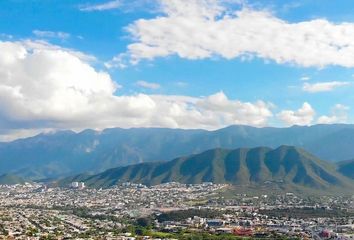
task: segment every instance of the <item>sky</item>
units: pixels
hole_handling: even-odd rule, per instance
[[[0,2],[0,141],[8,141],[45,132],[49,133],[68,129],[79,131],[89,128],[98,130],[114,127],[159,127],[193,129],[199,128],[211,130],[234,124],[240,124],[258,127],[346,123],[353,123],[354,79],[354,2],[350,0],[122,0],[7,0]]]

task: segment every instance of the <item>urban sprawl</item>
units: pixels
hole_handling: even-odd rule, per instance
[[[230,185],[209,183],[190,185],[175,183],[169,183],[153,186],[147,186],[140,184],[126,183],[107,189],[94,189],[85,187],[85,183],[73,182],[67,188],[49,187],[44,184],[30,183],[22,185],[0,186],[0,239],[182,239],[317,239],[354,239],[354,197],[331,196],[314,198],[297,196],[293,193],[258,195],[236,194],[232,197],[226,197],[222,194],[228,191]]]

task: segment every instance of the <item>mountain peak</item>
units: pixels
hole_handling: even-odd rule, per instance
[[[112,169],[102,173],[81,179],[91,186],[105,187],[124,182],[130,182],[141,183],[151,185],[167,182],[196,183],[208,182],[221,183],[226,183],[238,185],[262,185],[268,182],[275,183],[281,183],[283,187],[292,186],[298,186],[310,188],[324,189],[328,189],[334,186],[350,186],[349,180],[338,173],[329,165],[313,156],[298,148],[290,146],[281,146],[276,149],[266,147],[229,149],[215,148],[201,153],[178,158],[168,162],[145,163]],[[70,181],[70,178],[65,181]]]
[[[54,178],[88,172],[98,173],[110,168],[145,162],[164,161],[178,157],[197,153],[216,148],[232,149],[241,148],[252,148],[260,146],[275,148],[280,146],[279,152],[285,152],[295,145],[294,153],[302,153],[302,148],[324,160],[337,161],[354,158],[353,142],[354,138],[354,125],[318,125],[307,127],[285,128],[275,128],[271,127],[259,128],[241,125],[236,125],[214,131],[153,128],[142,128],[128,129],[116,128],[100,131],[86,130],[80,133],[68,132],[60,132],[56,134],[38,136],[7,143],[0,144],[0,174],[12,172],[30,179]]]

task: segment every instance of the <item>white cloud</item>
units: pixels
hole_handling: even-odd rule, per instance
[[[136,82],[136,85],[141,87],[155,90],[160,88],[161,86],[159,84],[150,82],[143,81],[140,81]]]
[[[303,86],[303,91],[312,93],[323,92],[333,91],[336,88],[343,86],[350,85],[350,82],[345,82],[334,81],[330,82],[313,83],[313,84],[308,83],[304,83]]]
[[[288,63],[306,67],[324,67],[328,65],[336,65],[346,67],[354,67],[354,23],[342,23],[336,24],[324,19],[317,19],[292,23],[281,19],[266,11],[255,10],[245,7],[237,12],[229,8],[224,3],[230,1],[206,0],[159,0],[161,7],[162,17],[161,15],[151,19],[139,19],[126,28],[132,36],[133,43],[128,46],[127,52],[116,56],[108,66],[122,65],[121,60],[127,58],[134,64],[143,59],[152,59],[174,55],[187,59],[202,59],[218,57],[222,57],[226,59],[258,57],[267,60],[272,60],[279,64]]]
[[[41,133],[46,133],[54,130],[44,129],[10,129],[6,131],[0,131],[0,142],[8,142],[16,140],[20,138],[32,137]]]
[[[304,76],[299,79],[302,81],[309,81],[311,78],[307,76]]]
[[[273,115],[270,109],[274,106],[270,103],[266,103],[262,101],[258,101],[255,103],[236,101],[238,100],[229,100],[223,92],[220,92],[213,95],[200,99],[196,102],[196,106],[200,109],[204,109],[203,113],[204,117],[209,117],[211,120],[215,114],[217,121],[223,126],[234,124],[243,124],[255,126],[265,126],[269,117]]]
[[[70,38],[71,35],[69,33],[63,32],[45,31],[37,30],[33,30],[33,34],[38,37],[43,38],[57,38],[63,40]]]
[[[341,104],[337,104],[332,108],[331,113],[329,116],[325,115],[319,117],[317,121],[317,123],[322,124],[344,123],[346,123],[348,119],[348,110],[351,109],[347,106]]]
[[[89,11],[87,12],[94,11],[104,11],[119,8],[121,5],[121,0],[113,0],[104,3],[92,5],[90,4],[80,6],[79,9],[81,11]]]
[[[110,127],[158,127],[215,129],[232,124],[244,124],[256,126],[265,126],[272,115],[271,105],[262,101],[252,103],[229,99],[225,94],[221,92],[205,97],[198,97],[138,94],[132,95],[115,95],[119,85],[113,82],[109,74],[105,72],[98,71],[90,65],[90,60],[83,54],[46,43],[25,41],[17,42],[0,42],[0,134],[4,140],[45,129],[71,129],[78,130],[86,128],[100,129]]]
[[[315,115],[315,111],[309,103],[305,102],[300,109],[296,110],[297,111],[289,110],[284,110],[277,114],[277,117],[283,122],[287,125],[291,126],[292,125],[301,125],[301,126],[305,125],[309,125],[313,122]]]
[[[25,48],[28,49],[38,49],[52,51],[61,51],[68,52],[83,61],[88,62],[93,62],[97,61],[96,57],[92,55],[89,55],[85,53],[71,49],[64,48],[56,45],[53,45],[47,42],[48,41],[40,40],[33,41],[31,40],[24,40],[19,43]]]

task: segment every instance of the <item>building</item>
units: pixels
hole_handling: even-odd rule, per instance
[[[85,188],[85,183],[83,182],[72,182],[70,186],[73,188],[77,189],[81,189]]]

